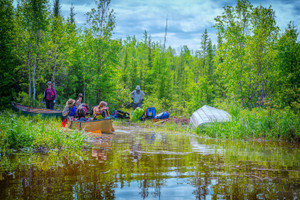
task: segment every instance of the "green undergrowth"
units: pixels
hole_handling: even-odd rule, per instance
[[[51,118],[42,118],[41,116],[31,117],[27,117],[20,115],[13,114],[9,112],[2,112],[0,115],[0,150],[1,154],[17,152],[40,152],[44,153],[53,150],[74,149],[78,149],[83,147],[84,140],[87,136],[81,131],[77,131],[77,130],[66,132],[60,127],[61,123],[61,119]]]
[[[155,131],[171,133],[173,132],[194,133],[198,134],[202,136],[207,136],[213,138],[240,139],[250,139],[283,140],[291,142],[299,142],[300,138],[300,115],[287,108],[286,109],[264,108],[258,107],[251,110],[242,108],[233,103],[225,103],[222,105],[218,105],[217,108],[228,111],[232,118],[231,122],[215,123],[207,124],[194,130],[189,128],[188,126],[180,123],[179,124],[172,121],[168,121],[161,123],[156,123],[150,120],[140,121],[134,123],[129,120],[115,120],[114,124],[124,126],[136,126],[150,129],[151,131]]]
[[[261,139],[261,138],[273,140],[277,140],[296,141],[300,139],[300,118],[299,114],[296,114],[288,109],[272,109],[256,108],[252,110],[247,109],[243,109],[237,106],[232,106],[228,109],[233,119],[229,122],[219,123],[213,123],[201,128],[197,129],[197,133],[201,135],[206,135],[210,137],[218,138],[241,139]]]

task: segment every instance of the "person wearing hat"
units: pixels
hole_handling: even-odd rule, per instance
[[[77,108],[79,107],[82,101],[83,94],[81,93],[79,93],[78,96],[77,100],[76,98],[76,103],[75,104]]]
[[[69,99],[66,103],[65,107],[63,111],[63,116],[67,116],[67,115],[71,117],[75,117],[76,113],[75,99],[74,101],[74,99]]]
[[[143,91],[142,92],[139,85],[137,85],[135,90],[131,92],[131,98],[133,101],[133,110],[134,110],[138,107],[142,108],[141,107],[141,103],[144,98],[145,95]]]
[[[48,87],[46,88],[44,92],[43,101],[46,101],[46,108],[48,109],[52,109],[53,111],[57,95],[56,91],[53,87],[53,85],[51,81],[48,81],[47,84]]]
[[[97,120],[109,117],[109,107],[107,106],[107,102],[103,101],[101,101],[97,107],[96,105],[93,109],[94,117],[95,120]]]

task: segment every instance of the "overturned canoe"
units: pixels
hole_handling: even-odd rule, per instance
[[[17,103],[11,102],[12,110],[14,110],[14,111],[22,114],[26,116],[32,116],[41,115],[43,117],[57,117],[62,118],[62,111],[46,109],[42,108],[38,108],[26,106],[22,105]]]
[[[83,129],[88,132],[92,132],[100,130],[102,134],[103,133],[113,133],[112,119],[90,120],[92,121],[73,121],[68,118],[68,127],[72,129],[76,129],[83,130]]]
[[[191,117],[190,118],[190,125],[194,128],[208,123],[219,122],[224,122],[232,120],[230,114],[225,111],[212,107],[205,105],[193,113]]]

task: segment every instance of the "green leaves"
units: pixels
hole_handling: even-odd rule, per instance
[[[274,80],[277,78],[274,73],[275,59],[277,53],[275,49],[274,50],[275,41],[278,31],[275,20],[274,11],[270,8],[265,8],[261,6],[253,8],[249,1],[238,1],[236,7],[227,7],[222,16],[216,18],[216,26],[219,31],[219,41],[223,41],[217,52],[217,58],[215,63],[218,65],[216,74],[219,78],[224,77],[223,83],[226,87],[226,91],[229,93],[234,94],[233,98],[239,98],[243,106],[252,108],[260,105],[257,102],[261,99],[272,98],[272,91]],[[221,58],[222,62],[219,63]],[[264,103],[260,104],[264,106]]]

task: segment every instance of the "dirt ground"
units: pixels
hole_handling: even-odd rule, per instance
[[[174,122],[178,124],[182,124],[187,125],[189,124],[190,120],[189,118],[185,118],[171,117],[171,118],[159,120],[160,119],[152,119],[154,122],[159,123],[170,122]]]
[[[189,124],[190,120],[189,118],[179,118],[173,117],[169,119],[169,121],[177,123],[179,123],[187,125]]]

